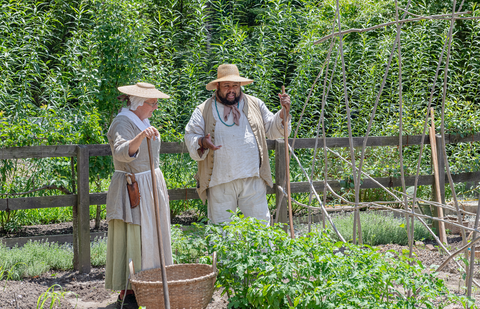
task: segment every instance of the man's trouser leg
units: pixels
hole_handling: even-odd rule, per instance
[[[225,222],[229,222],[231,214],[228,210],[235,211],[238,206],[246,217],[253,217],[265,221],[265,225],[269,226],[270,218],[270,214],[266,197],[266,186],[263,180],[258,177],[250,177],[252,178],[240,179],[224,184],[218,185],[208,189],[207,193],[208,205],[208,215],[210,220],[215,224]]]

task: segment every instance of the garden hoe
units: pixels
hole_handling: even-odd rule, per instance
[[[151,144],[150,139],[147,138],[148,151],[150,163],[151,175],[152,179],[153,195],[154,201],[155,215],[157,223],[157,233],[159,248],[160,259],[163,287],[164,297],[165,309],[170,309],[170,305],[167,280],[163,250],[162,232],[160,226],[160,219],[158,211],[159,207],[157,185],[155,171],[151,154]]]

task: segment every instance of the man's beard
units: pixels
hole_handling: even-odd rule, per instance
[[[231,101],[226,98],[227,97],[229,93],[227,93],[224,97],[218,90],[217,92],[217,96],[220,102],[221,103],[225,105],[229,106],[233,105],[238,104],[239,101],[241,97],[242,93],[242,91],[241,90],[238,96],[235,93],[235,96],[233,100]]]

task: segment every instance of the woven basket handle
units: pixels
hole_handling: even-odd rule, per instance
[[[216,264],[217,260],[217,254],[215,250],[212,255],[212,262],[213,272],[215,272],[216,274],[217,270]]]
[[[134,274],[135,274],[134,269],[134,264],[132,259],[129,259],[129,264],[130,278],[133,278]]]

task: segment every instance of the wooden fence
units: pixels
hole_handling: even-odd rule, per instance
[[[0,160],[13,159],[59,157],[77,157],[77,194],[57,196],[13,198],[6,198],[0,199],[0,211],[73,206],[73,229],[74,269],[84,273],[90,272],[90,240],[89,205],[106,204],[106,192],[100,193],[89,193],[89,158],[95,156],[111,156],[111,148],[107,145],[69,145],[18,147],[0,149]],[[283,140],[267,140],[268,150],[275,150],[275,179],[281,185],[285,180],[285,144]],[[199,199],[194,188],[168,189],[170,200]],[[368,137],[367,147],[392,146],[399,146],[399,137]],[[184,143],[164,142],[161,147],[161,153],[187,153]],[[447,135],[445,143],[449,144],[480,141],[480,134],[476,134],[466,137],[460,137],[456,135]],[[474,182],[480,180],[480,172],[470,172],[452,175],[454,182]],[[445,173],[443,155],[439,150],[441,202],[445,204]],[[326,144],[328,148],[349,147],[349,138],[326,138]],[[374,178],[384,187],[401,187],[401,179],[397,177]],[[315,148],[315,139],[296,139],[294,149]],[[402,143],[404,147],[421,144],[421,135],[403,136]],[[305,182],[291,182],[291,193],[309,192],[309,184]],[[277,203],[281,200],[282,205],[276,205],[280,211],[278,221],[287,223],[287,208],[286,199],[277,199]],[[420,175],[418,185],[434,185],[434,175]],[[380,187],[373,180],[364,179],[360,189],[375,188]],[[364,137],[357,137],[353,139],[354,148],[363,146]],[[405,186],[414,186],[415,176],[405,176]],[[329,181],[329,185],[335,190],[341,189],[340,181]],[[275,184],[273,188],[268,188],[267,194],[282,194]],[[323,181],[318,181],[313,184],[317,191],[323,191]],[[441,145],[441,137],[437,135],[437,145]],[[425,145],[429,145],[429,137],[425,136]],[[324,144],[320,141],[317,147],[322,148]],[[288,140],[291,145],[292,140]]]

